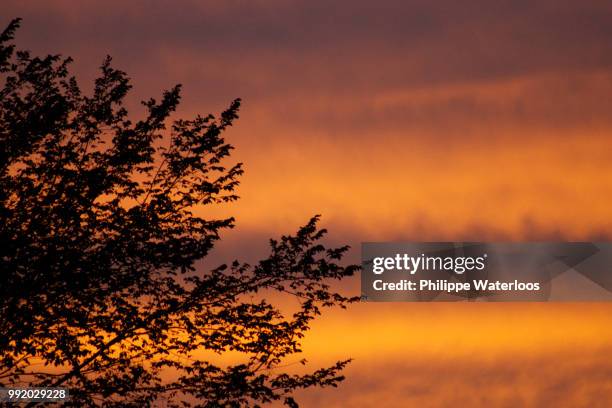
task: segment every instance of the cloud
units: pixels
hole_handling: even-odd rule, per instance
[[[386,1],[375,5],[359,0],[347,7],[339,3],[298,1],[164,2],[133,3],[57,1],[52,4],[9,1],[3,5],[5,19],[18,14],[25,18],[18,43],[39,52],[62,52],[76,57],[75,69],[86,85],[106,52],[115,56],[117,65],[129,72],[135,85],[130,107],[180,81],[186,90],[180,114],[218,112],[239,95],[245,101],[239,122],[227,135],[238,148],[234,157],[245,162],[247,172],[240,190],[242,201],[229,208],[243,230],[282,233],[318,212],[350,241],[368,238],[453,239],[472,237],[511,239],[550,237],[577,239],[609,235],[609,165],[612,99],[611,6],[604,1],[466,2]]]
[[[384,1],[372,6],[370,2],[359,0],[347,5],[322,1],[256,2],[241,1],[215,2],[185,1],[180,6],[171,1],[149,1],[146,5],[113,1],[104,3],[64,1],[47,4],[10,1],[4,6],[5,16],[20,15],[26,18],[23,35],[27,43],[54,50],[59,46],[63,50],[94,56],[98,53],[111,53],[138,70],[145,70],[158,60],[159,51],[206,58],[213,71],[217,67],[234,68],[233,64],[243,65],[256,75],[262,72],[285,74],[277,77],[278,87],[315,84],[317,80],[327,88],[339,91],[344,88],[391,88],[485,80],[522,76],[535,73],[599,69],[611,65],[612,10],[606,2],[595,1],[575,3],[546,0],[535,2],[489,2],[482,0],[470,2]]]
[[[4,0],[0,25],[17,15],[25,18],[17,43],[40,54],[60,52],[75,57],[74,70],[86,88],[106,53],[114,56],[116,65],[129,73],[135,86],[129,107],[179,82],[185,86],[181,115],[221,111],[236,96],[245,100],[240,120],[226,135],[237,147],[236,158],[247,163],[239,202],[222,208],[200,210],[207,217],[236,215],[237,230],[225,233],[219,247],[198,267],[202,270],[237,259],[254,263],[267,252],[267,238],[294,232],[313,215],[321,212],[332,244],[353,244],[348,261],[358,262],[358,242],[369,240],[550,240],[610,239],[612,223],[610,219],[612,132],[612,6],[609,1],[424,1],[264,1],[75,1],[31,2]],[[301,395],[306,406],[585,406],[602,406],[612,398],[610,355],[609,305],[398,305],[365,304],[317,322],[306,341],[316,360],[356,357],[343,388]],[[358,279],[343,282],[342,289],[358,293]]]
[[[426,356],[397,355],[386,361],[355,362],[347,371],[347,380],[340,388],[313,393],[302,393],[299,400],[305,407],[324,406],[331,407],[370,407],[375,406],[396,407],[415,406],[444,407],[457,405],[475,407],[540,407],[544,406],[567,407],[585,406],[605,407],[612,397],[612,366],[604,357],[611,350],[566,351],[556,350],[537,356],[533,356],[509,353],[493,359],[483,359],[478,356],[441,358]]]

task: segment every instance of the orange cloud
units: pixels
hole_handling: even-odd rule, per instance
[[[238,204],[204,211],[210,215],[236,216],[239,229],[226,233],[210,264],[236,258],[254,261],[265,251],[266,237],[292,232],[314,214],[320,212],[334,242],[357,244],[366,240],[477,240],[610,239],[612,232],[609,204],[612,198],[612,98],[611,5],[601,1],[474,2],[378,2],[375,7],[359,0],[347,5],[328,2],[236,2],[221,6],[195,2],[152,2],[146,7],[131,4],[68,2],[43,4],[11,1],[2,6],[5,18],[20,15],[26,18],[17,40],[38,52],[59,52],[76,57],[75,68],[84,85],[107,52],[133,77],[135,86],[131,107],[177,82],[184,83],[185,99],[179,115],[220,111],[233,97],[245,98],[240,121],[226,136],[237,147],[235,159],[246,162],[246,170]],[[317,322],[305,343],[305,354],[313,363],[323,364],[347,357],[356,357],[342,389],[302,394],[306,406],[560,406],[607,406],[612,398],[612,367],[607,363],[612,337],[609,304],[359,304],[345,312],[333,312]],[[344,291],[359,294],[358,279],[343,282]],[[359,260],[355,249],[350,260]]]

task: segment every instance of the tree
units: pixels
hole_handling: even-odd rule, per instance
[[[312,321],[325,307],[344,306],[356,300],[334,292],[329,281],[352,275],[358,267],[339,264],[348,247],[327,249],[320,241],[326,231],[317,227],[318,217],[313,218],[294,235],[271,241],[270,256],[253,266],[236,262],[202,273],[193,264],[207,255],[223,231],[234,226],[234,219],[203,219],[204,208],[237,200],[235,192],[243,167],[224,164],[232,149],[222,136],[238,117],[240,100],[235,100],[217,119],[211,115],[188,119],[171,119],[180,99],[180,85],[164,93],[160,101],[153,99],[143,102],[148,115],[142,120],[131,121],[123,102],[131,87],[126,73],[113,68],[107,56],[90,97],[84,94],[69,71],[71,59],[55,55],[40,58],[16,49],[12,40],[21,20],[13,20],[0,37],[0,195],[0,334],[0,385],[59,386],[70,388],[71,399],[66,406],[149,406],[167,398],[170,406],[248,406],[279,400],[290,406],[297,406],[292,396],[297,389],[315,386],[336,386],[343,378],[341,371],[348,361],[300,375],[283,372],[281,364],[289,356],[300,351],[301,340]],[[269,292],[281,292],[300,300],[299,310],[289,314],[265,299]],[[230,365],[214,364],[200,352],[237,353],[244,357],[242,363]]]

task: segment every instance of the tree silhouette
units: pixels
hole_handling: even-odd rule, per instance
[[[70,388],[70,406],[150,406],[168,400],[168,406],[252,406],[277,400],[297,407],[292,395],[296,389],[318,386],[335,386],[344,378],[340,373],[348,360],[305,374],[291,374],[282,369],[285,358],[300,351],[300,343],[312,320],[326,307],[344,307],[354,300],[333,291],[328,281],[352,275],[357,267],[338,264],[348,247],[329,249],[319,242],[326,231],[318,228],[316,216],[294,235],[271,241],[270,256],[253,266],[236,262],[203,273],[194,269],[194,262],[208,255],[221,230],[233,227],[233,219],[203,219],[203,207],[237,200],[234,190],[243,171],[240,164],[228,166],[223,163],[233,148],[223,140],[222,133],[237,120],[240,101],[236,100],[217,118],[210,115],[187,120],[170,118],[180,101],[180,85],[164,93],[160,101],[153,99],[143,102],[147,112],[145,119],[132,121],[122,103],[131,87],[126,73],[113,68],[107,56],[90,97],[83,93],[69,70],[70,59],[56,55],[40,58],[16,49],[12,41],[20,20],[13,20],[0,37],[0,203],[0,334],[0,385],[59,386]],[[281,292],[299,299],[299,310],[288,313],[266,300],[266,293]],[[229,352],[243,357],[235,364],[213,364],[208,352],[224,355]]]

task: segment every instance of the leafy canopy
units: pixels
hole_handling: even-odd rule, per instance
[[[123,102],[131,87],[127,74],[112,67],[110,58],[106,57],[91,95],[84,94],[69,71],[71,59],[55,55],[35,58],[12,43],[19,21],[14,19],[0,37],[0,274],[0,385],[61,386],[71,389],[70,406],[148,406],[166,400],[169,406],[250,406],[277,400],[294,407],[293,391],[311,386],[336,386],[343,378],[340,372],[348,360],[303,375],[284,373],[281,364],[285,358],[300,351],[300,340],[323,307],[344,306],[355,300],[334,292],[327,282],[354,274],[357,267],[338,264],[348,247],[329,249],[319,242],[325,231],[318,228],[316,216],[294,235],[271,241],[270,255],[255,266],[235,262],[206,272],[196,270],[194,263],[208,255],[222,230],[233,226],[233,219],[207,219],[202,216],[206,207],[236,200],[235,190],[243,167],[224,164],[232,149],[222,136],[237,118],[241,100],[236,100],[219,116],[197,116],[192,119],[171,119],[180,101],[180,85],[164,93],[160,100],[145,101],[146,116],[137,122],[130,119]],[[286,315],[263,295],[272,292],[282,292],[299,299],[299,310]],[[223,354],[230,352],[243,356],[242,363],[231,365],[213,364],[201,350]]]

